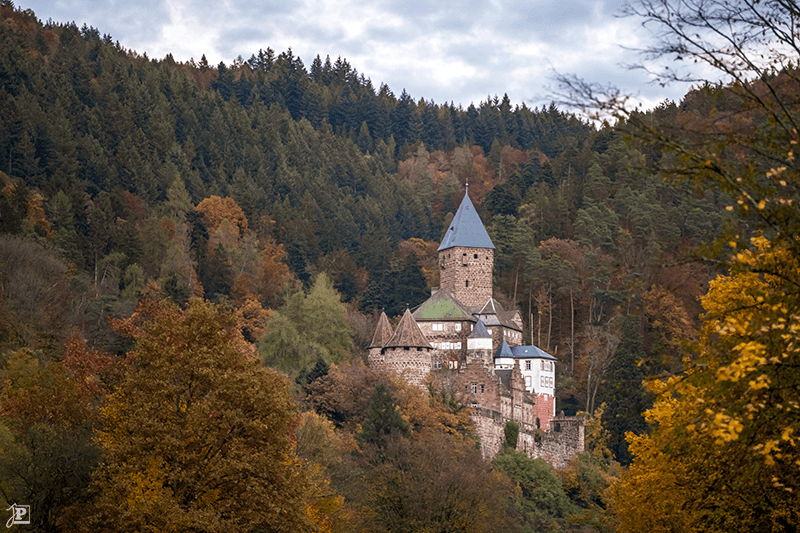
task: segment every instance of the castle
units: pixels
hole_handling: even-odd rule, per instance
[[[410,383],[424,389],[435,375],[451,374],[464,401],[472,407],[472,416],[484,455],[489,459],[501,451],[505,440],[504,430],[506,422],[514,420],[520,427],[517,448],[532,457],[542,457],[558,468],[566,466],[573,455],[584,450],[584,419],[577,417],[556,416],[555,391],[555,358],[537,347],[522,345],[523,324],[518,310],[506,311],[493,296],[494,245],[472,203],[467,191],[439,247],[440,287],[433,289],[430,297],[412,312],[408,308],[393,331],[385,312],[380,316],[369,351],[368,360],[371,367],[391,371]]]

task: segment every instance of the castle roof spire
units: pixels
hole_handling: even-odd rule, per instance
[[[394,334],[391,325],[385,312],[382,312],[379,318],[375,332],[369,348],[381,348],[391,339]]]
[[[468,192],[468,182],[467,184],[466,191],[463,199],[444,237],[438,250],[439,251],[454,247],[482,248],[493,249],[495,248],[478,214],[470,199]]]
[[[384,346],[384,348],[403,347],[414,347],[433,348],[426,339],[412,315],[409,309],[407,308],[390,340]]]

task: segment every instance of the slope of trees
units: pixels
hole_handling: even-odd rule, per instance
[[[111,527],[215,525],[232,528],[239,511],[228,497],[246,483],[248,468],[278,468],[288,484],[282,506],[273,501],[246,519],[270,529],[278,522],[322,531],[435,529],[457,523],[461,530],[576,529],[789,530],[797,526],[795,332],[797,271],[797,76],[793,4],[778,1],[738,6],[714,1],[697,5],[643,2],[637,14],[655,22],[678,21],[655,54],[681,54],[722,67],[734,84],[707,85],[645,113],[618,109],[618,123],[596,128],[553,106],[535,110],[493,97],[466,110],[376,88],[344,60],[314,58],[309,68],[291,50],[278,54],[269,49],[230,65],[152,60],[125,49],[91,27],[41,22],[4,0],[0,4],[0,297],[0,491],[6,500],[37,502],[39,530],[55,531],[83,509],[67,508],[78,499],[92,508],[92,525]],[[422,394],[361,365],[377,309],[395,315],[420,303],[438,282],[436,247],[462,197],[465,181],[496,246],[495,297],[522,311],[527,339],[557,356],[560,410],[595,412],[587,434],[589,451],[560,473],[508,451],[491,466],[477,457],[467,409],[445,390]],[[281,464],[264,465],[264,456],[250,453],[258,427],[229,438],[202,425],[218,417],[235,433],[243,412],[280,418],[281,430],[262,448]],[[706,21],[737,25],[730,47],[696,46],[690,37]],[[240,396],[214,396],[235,385],[250,389],[281,407],[265,414]],[[232,463],[229,480],[202,465],[214,446]],[[131,427],[153,429],[163,447],[127,437]],[[163,355],[195,361],[181,371]],[[199,470],[214,482],[200,486],[190,474]],[[263,367],[264,363],[288,374],[294,386]],[[785,46],[764,49],[769,33]],[[755,60],[750,52],[763,49],[775,55]],[[172,379],[150,379],[154,370]],[[229,514],[209,514],[222,505]]]

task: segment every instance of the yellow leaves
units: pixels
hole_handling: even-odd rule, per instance
[[[159,460],[151,458],[143,471],[139,470],[132,471],[127,474],[129,483],[126,498],[126,502],[129,509],[140,509],[144,506],[153,505],[163,496],[171,492],[164,487],[164,474]]]
[[[772,178],[776,176],[781,174],[787,170],[787,166],[780,166],[782,167],[773,168],[766,172],[766,177],[768,178]],[[793,159],[792,152],[789,152],[790,160]]]
[[[738,439],[744,428],[743,424],[737,419],[719,412],[715,414],[711,431],[712,436],[716,439],[716,444],[720,444]]]

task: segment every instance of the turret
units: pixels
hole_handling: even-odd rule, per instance
[[[385,312],[382,312],[379,318],[375,332],[371,343],[369,347],[368,356],[368,362],[371,367],[377,368],[381,366],[384,361],[381,351],[386,344],[392,337],[394,333]]]
[[[392,371],[407,382],[424,389],[432,366],[432,354],[433,348],[425,338],[408,308],[406,310],[391,338],[383,347],[380,352],[381,363],[373,366],[377,368],[384,368]]]
[[[492,336],[486,329],[482,321],[479,320],[467,339],[467,364],[478,364],[489,369],[493,369],[493,345]]]

